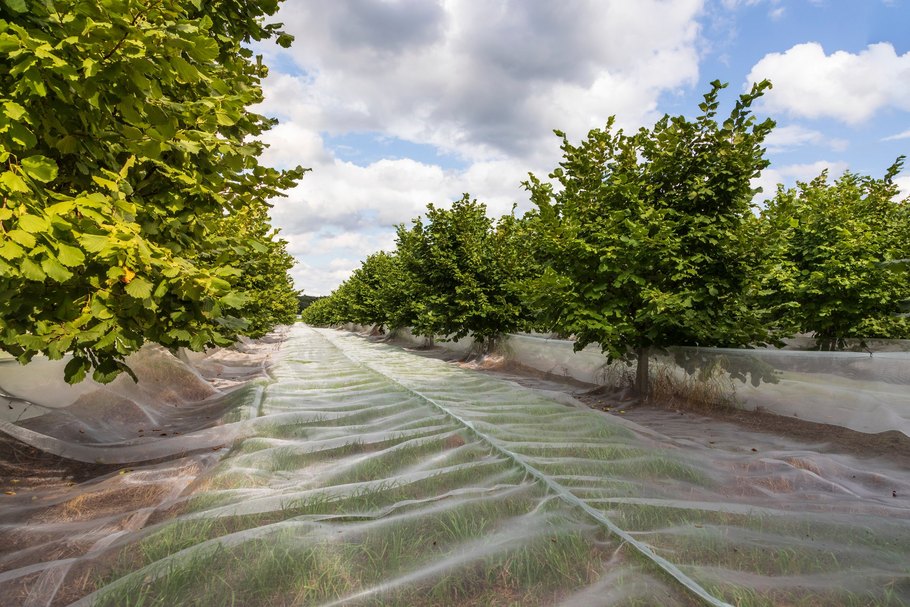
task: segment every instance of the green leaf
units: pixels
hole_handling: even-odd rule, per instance
[[[29,350],[36,351],[41,351],[46,346],[47,340],[45,337],[29,334],[23,334],[16,336],[15,341],[21,346]]]
[[[59,260],[64,266],[73,267],[81,265],[85,259],[84,253],[80,249],[60,242],[57,246],[57,251]]]
[[[47,157],[39,155],[35,155],[22,159],[21,164],[22,168],[27,175],[32,178],[43,183],[47,183],[54,180],[57,176],[58,172],[58,167],[55,161]]]
[[[219,302],[224,306],[230,308],[238,309],[240,308],[249,301],[249,296],[241,292],[233,291],[220,298]]]
[[[204,333],[195,333],[190,339],[190,346],[191,350],[198,351],[202,351],[209,342],[209,336]]]
[[[205,62],[215,60],[218,56],[219,49],[217,44],[213,39],[206,37],[200,37],[195,40],[193,45],[188,51],[191,56],[198,61]]]
[[[18,224],[21,229],[33,234],[43,232],[48,229],[48,222],[44,218],[29,214],[25,214],[18,218]]]
[[[134,277],[125,287],[125,291],[132,297],[138,299],[147,299],[152,295],[153,284],[141,277]]]
[[[93,253],[98,253],[107,247],[110,243],[109,237],[103,235],[87,234],[82,234],[76,238],[86,251]]]
[[[180,56],[175,56],[170,58],[171,66],[173,66],[181,80],[187,83],[192,83],[198,81],[200,78],[200,73],[195,67]]]
[[[91,366],[88,360],[80,357],[75,357],[66,364],[64,371],[64,378],[67,383],[72,384],[78,383],[84,380]]]
[[[58,141],[55,146],[57,150],[64,154],[74,154],[79,148],[80,140],[71,135],[67,135]]]
[[[24,13],[28,11],[26,0],[3,0],[5,5],[14,12],[19,13]]]
[[[93,316],[102,320],[106,320],[114,317],[110,309],[106,306],[102,297],[100,296],[96,296],[92,298],[90,309]]]
[[[10,127],[8,131],[13,142],[26,149],[32,148],[37,145],[37,139],[33,132],[21,123],[13,123]]]
[[[231,115],[227,112],[220,110],[216,110],[215,114],[218,125],[228,126],[232,126],[236,123],[236,119]]]
[[[20,264],[20,270],[23,276],[34,281],[43,281],[46,277],[45,273],[40,266],[30,259],[25,257]]]
[[[41,261],[41,267],[48,276],[58,282],[62,283],[72,278],[73,273],[68,270],[59,262],[56,259],[48,257]]]
[[[26,193],[30,191],[26,183],[17,175],[11,171],[4,171],[0,176],[0,185],[4,186],[9,192],[15,192]]]
[[[0,53],[6,53],[18,49],[20,45],[19,40],[16,36],[6,33],[0,33]]]

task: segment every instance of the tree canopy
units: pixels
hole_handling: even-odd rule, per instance
[[[456,340],[469,336],[489,349],[499,335],[524,327],[528,315],[521,296],[521,281],[527,277],[529,267],[519,251],[519,223],[513,216],[505,216],[497,222],[487,216],[486,207],[466,194],[447,208],[428,205],[425,218],[417,217],[410,227],[399,226],[395,253],[378,253],[369,257],[325,302],[307,308],[302,319],[313,324],[332,324],[350,322],[388,326],[392,328],[411,327],[415,334],[427,336],[441,335]]]
[[[814,334],[821,349],[836,349],[851,337],[910,338],[910,321],[900,316],[902,300],[910,293],[910,280],[897,261],[910,257],[908,205],[897,203],[898,190],[893,178],[899,173],[903,159],[899,158],[880,180],[848,172],[830,184],[826,171],[811,182],[789,189],[780,188],[762,213],[761,236],[767,251],[767,271],[763,273],[764,298],[771,322],[785,334],[801,332]]]
[[[749,108],[770,84],[764,81],[739,98],[727,118],[717,122],[718,94],[725,85],[715,81],[700,107],[702,114],[694,120],[665,116],[651,129],[643,128],[631,135],[615,129],[612,118],[604,129],[593,129],[579,146],[571,144],[562,132],[564,159],[551,175],[560,185],[559,189],[532,176],[528,182],[548,265],[534,286],[536,308],[549,327],[576,336],[577,349],[596,342],[611,359],[638,358],[638,389],[646,397],[649,349],[677,345],[733,346],[761,342],[766,335],[758,313],[749,303],[754,284],[757,246],[749,227],[754,191],[750,183],[768,164],[761,144],[775,123],[769,119],[758,123]]]
[[[0,347],[25,362],[40,352],[54,359],[72,352],[66,379],[76,381],[94,366],[94,377],[104,382],[126,368],[122,359],[149,339],[169,347],[201,348],[231,342],[239,332],[259,332],[272,320],[287,319],[289,284],[282,278],[290,259],[267,225],[267,203],[301,177],[304,170],[278,171],[258,163],[263,145],[255,140],[275,122],[246,108],[262,99],[260,80],[267,70],[244,44],[273,37],[286,46],[292,39],[264,19],[278,11],[278,0],[157,0],[47,1],[4,0],[0,7],[0,282]],[[280,296],[253,295],[275,285]]]
[[[421,218],[415,219],[410,229],[399,226],[397,254],[408,277],[407,282],[412,302],[412,326],[418,335],[445,335],[457,340],[470,334],[478,342],[489,341],[504,333],[517,330],[522,324],[525,316],[518,285],[524,274],[516,254],[514,220],[508,216],[496,223],[486,214],[486,207],[466,194],[447,209],[428,204],[425,223]]]

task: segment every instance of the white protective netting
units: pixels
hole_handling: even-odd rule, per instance
[[[708,449],[690,440],[675,440],[613,416],[587,409],[569,397],[537,391],[351,334],[297,326],[284,343],[259,401],[248,390],[231,405],[234,448],[212,468],[194,455],[108,477],[80,489],[87,496],[113,477],[162,474],[182,462],[185,478],[202,475],[134,524],[77,556],[64,556],[59,531],[70,528],[67,542],[77,543],[105,521],[29,520],[25,501],[0,519],[7,535],[45,524],[49,539],[40,554],[13,552],[0,558],[0,603],[43,605],[368,605],[907,605],[910,599],[910,472],[884,460],[824,453],[781,441],[778,449],[756,453],[740,446]]]
[[[877,433],[895,430],[910,437],[910,341],[871,340],[864,351],[826,352],[784,349],[671,348],[669,352],[655,355],[651,373],[657,388],[680,394],[695,393],[745,410],[761,410],[814,422],[835,425],[866,433]],[[571,341],[524,334],[511,334],[499,348],[505,359],[531,369],[592,384],[613,385],[631,382],[635,369],[620,363],[608,365],[598,346],[591,345],[576,353]],[[463,356],[471,350],[471,340],[455,342],[436,340],[436,344]],[[405,331],[396,334],[399,341],[417,346],[424,342]],[[794,346],[809,347],[814,340],[791,340]],[[681,366],[688,359],[695,373],[686,373]],[[742,378],[731,377],[731,370],[741,372]]]

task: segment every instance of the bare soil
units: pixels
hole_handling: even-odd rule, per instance
[[[11,492],[18,492],[29,487],[51,488],[55,486],[74,485],[125,468],[121,465],[99,464],[85,463],[67,459],[37,449],[6,435],[0,435],[0,495],[0,499]]]
[[[827,452],[841,453],[862,457],[884,457],[904,467],[910,468],[910,437],[898,431],[891,431],[875,434],[863,433],[839,426],[812,422],[796,418],[778,415],[764,411],[749,411],[726,407],[699,408],[677,403],[671,408],[657,403],[642,405],[619,401],[596,392],[590,393],[574,393],[574,397],[591,407],[616,414],[623,410],[622,416],[639,424],[665,433],[667,414],[682,416],[694,427],[704,429],[710,422],[723,422],[732,424],[747,432],[791,438],[809,448],[825,443]]]

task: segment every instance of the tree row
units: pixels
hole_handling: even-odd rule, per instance
[[[545,180],[531,175],[525,184],[534,208],[520,217],[488,218],[485,206],[466,195],[446,209],[430,205],[425,215],[397,228],[396,250],[371,254],[337,290],[303,310],[303,321],[322,326],[352,322],[394,329],[408,326],[417,336],[471,337],[489,350],[504,333],[533,330],[572,336],[578,349],[595,342],[610,359],[638,360],[638,390],[646,391],[647,363],[651,349],[686,345],[740,347],[779,344],[781,339],[798,333],[814,335],[821,350],[840,349],[850,337],[910,338],[910,321],[905,314],[910,285],[906,261],[910,256],[910,203],[899,200],[894,178],[903,166],[901,157],[879,178],[847,173],[832,182],[826,173],[790,189],[779,186],[772,198],[757,206],[752,181],[769,165],[763,144],[775,123],[757,120],[750,108],[770,85],[764,81],[739,98],[726,116],[718,117],[720,82],[713,82],[695,119],[665,116],[652,127],[626,134],[611,121],[575,145],[561,132],[563,159]]]
[[[55,359],[72,353],[66,372],[68,381],[78,381],[91,371],[95,379],[106,382],[127,368],[123,360],[146,341],[195,349],[232,343],[239,335],[259,336],[278,323],[294,321],[298,296],[287,273],[294,261],[268,222],[268,200],[294,185],[304,170],[278,171],[259,164],[263,145],[255,139],[276,122],[246,109],[262,100],[260,81],[268,71],[249,49],[251,42],[273,38],[286,47],[292,39],[265,20],[279,9],[277,0],[118,0],[107,2],[6,0],[0,4],[0,349],[26,362],[39,353]]]

